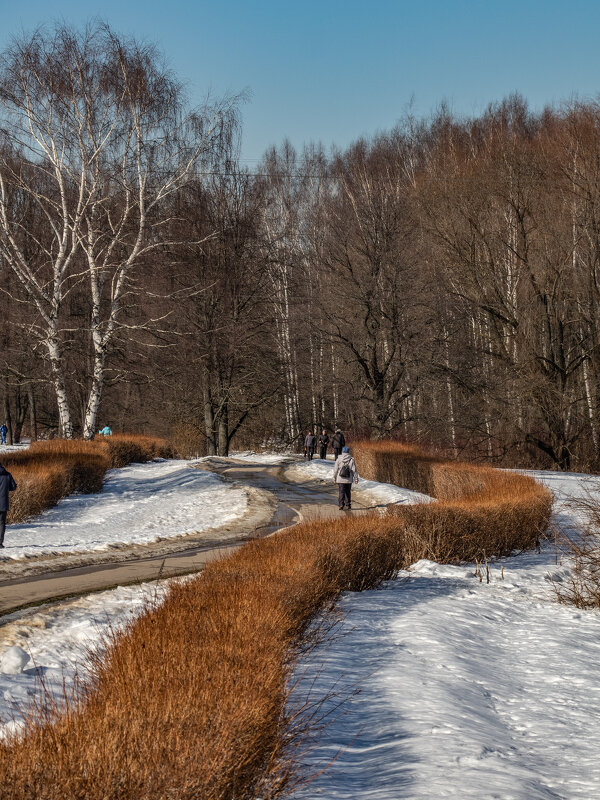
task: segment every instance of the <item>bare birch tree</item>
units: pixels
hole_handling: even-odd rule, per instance
[[[61,349],[65,332],[62,311],[64,300],[75,287],[87,284],[92,365],[82,430],[86,439],[93,436],[103,388],[107,354],[123,321],[123,308],[141,290],[135,279],[136,269],[157,247],[164,246],[171,206],[168,201],[203,164],[207,164],[231,130],[233,102],[220,102],[186,114],[181,86],[162,65],[154,48],[117,36],[104,24],[79,32],[62,25],[49,36],[40,30],[29,38],[17,41],[4,53],[0,67],[0,103],[3,109],[3,133],[6,146],[0,165],[0,251],[38,313],[38,337],[47,350],[59,412],[61,434],[69,438],[74,433]],[[42,230],[24,230],[12,202],[15,192],[38,207]]]

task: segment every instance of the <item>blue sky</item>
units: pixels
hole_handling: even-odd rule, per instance
[[[596,97],[600,89],[600,2],[596,0],[471,0],[320,0],[278,0],[198,0],[194,2],[145,0],[20,0],[0,0],[0,47],[4,47],[12,35],[56,19],[79,25],[98,15],[116,30],[158,43],[171,66],[186,83],[193,102],[200,102],[209,89],[215,95],[248,89],[252,95],[243,108],[243,157],[252,167],[267,147],[288,137],[297,148],[309,140],[345,146],[358,136],[393,127],[413,98],[413,111],[425,117],[444,99],[459,114],[474,114],[515,90],[521,92],[535,109],[573,96]]]

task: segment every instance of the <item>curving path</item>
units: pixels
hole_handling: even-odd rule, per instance
[[[241,520],[202,535],[194,534],[150,544],[125,547],[102,553],[71,554],[29,561],[5,569],[0,575],[0,616],[18,609],[129,584],[198,572],[209,562],[230,552],[251,538],[268,535],[304,519],[340,516],[337,506],[337,488],[317,480],[291,481],[284,470],[299,459],[288,458],[283,465],[215,458],[203,462],[199,467],[219,473],[224,479],[249,489],[249,510]],[[355,493],[353,504],[358,514],[374,509],[362,503],[360,493]],[[10,578],[8,569],[13,573],[18,570],[20,574]]]

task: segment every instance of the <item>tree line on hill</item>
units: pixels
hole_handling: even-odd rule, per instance
[[[511,96],[475,118],[459,118],[442,106],[428,120],[407,116],[392,130],[329,153],[312,144],[299,153],[287,142],[268,151],[254,173],[239,162],[240,97],[221,98],[190,110],[181,86],[153,48],[119,36],[104,25],[79,31],[62,26],[14,41],[0,61],[0,394],[11,435],[93,435],[99,424],[176,434],[188,449],[225,455],[234,446],[298,444],[307,428],[340,426],[357,436],[394,437],[435,443],[448,454],[521,465],[600,469],[600,106],[593,100],[532,112],[520,96]]]

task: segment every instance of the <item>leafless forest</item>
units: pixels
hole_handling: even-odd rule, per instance
[[[192,451],[226,454],[230,447],[297,444],[306,428],[339,426],[355,435],[434,443],[451,455],[565,469],[600,470],[600,105],[589,100],[532,113],[519,95],[494,104],[478,118],[458,118],[442,107],[427,120],[404,116],[396,128],[332,153],[316,145],[297,153],[287,142],[267,152],[257,170],[250,171],[240,163],[241,98],[221,98],[190,109],[181,86],[154,50],[97,25],[81,32],[62,27],[15,41],[0,62],[0,396],[12,436],[92,435],[99,425],[173,435]]]

